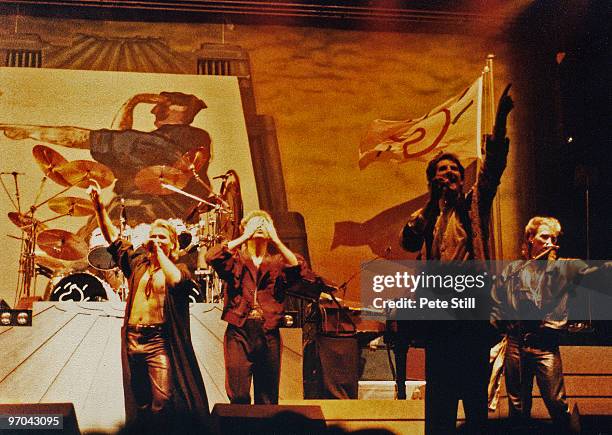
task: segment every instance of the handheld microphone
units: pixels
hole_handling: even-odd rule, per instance
[[[121,202],[120,219],[121,219],[123,223],[127,222],[127,215],[124,198],[121,198],[120,201]]]

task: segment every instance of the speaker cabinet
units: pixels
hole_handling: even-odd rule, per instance
[[[270,435],[279,434],[313,434],[323,430],[327,427],[320,406],[268,405],[246,405],[216,404],[213,409],[212,415],[215,428],[220,435],[233,435],[266,434]]]
[[[32,434],[41,434],[60,433],[64,435],[80,435],[76,414],[72,403],[36,403],[32,404],[0,404],[0,415],[5,416],[37,415],[38,416],[62,416],[63,430],[52,430],[48,428],[36,430],[37,429],[14,429],[16,430],[6,429],[0,430],[4,434],[13,434],[17,435]]]

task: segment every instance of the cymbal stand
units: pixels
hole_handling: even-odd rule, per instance
[[[35,294],[37,276],[35,272],[36,260],[35,250],[38,231],[38,222],[34,222],[29,227],[27,231],[24,231],[25,236],[22,241],[22,247],[20,255],[17,288],[15,302],[16,303],[23,297],[30,297],[33,289]]]
[[[21,241],[17,284],[15,294],[14,306],[23,296],[30,297],[32,287],[36,288],[35,259],[35,252],[36,240],[38,229],[38,224],[32,216],[32,224],[20,228],[22,232]],[[14,200],[1,178],[0,181],[10,201],[17,211],[21,216],[21,201],[18,181],[17,176],[21,174],[15,171],[5,175],[12,175],[14,180],[15,187]]]
[[[197,182],[211,195],[222,204],[225,209],[229,210],[230,208],[229,204],[218,194],[213,191],[210,186],[203,181],[195,169],[195,165],[191,165],[189,168]]]
[[[120,218],[119,216],[120,225],[119,232],[120,238],[126,238],[131,241],[131,233],[127,233],[127,218],[125,206],[125,201],[123,197],[120,198],[121,205]],[[127,301],[129,290],[128,280],[120,267],[118,266],[116,274],[121,274],[121,285],[119,286],[118,293],[119,297],[122,302]]]
[[[73,184],[72,184],[68,186],[56,193],[52,195],[43,201],[39,203],[34,205],[30,208],[30,212],[32,212],[56,197],[66,192],[70,189],[87,179],[87,177],[84,177]]]

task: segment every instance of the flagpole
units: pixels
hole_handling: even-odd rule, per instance
[[[494,88],[493,65],[493,60],[495,56],[492,54],[487,54],[485,70],[487,94],[486,102],[487,108],[487,122],[486,126],[487,134],[492,134],[495,120],[495,103]],[[501,214],[501,203],[500,196],[498,193],[494,199],[492,210],[492,221],[491,219],[492,228],[490,228],[491,234],[494,234],[493,241],[493,259],[503,259],[502,229]]]

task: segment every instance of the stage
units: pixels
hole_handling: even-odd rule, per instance
[[[0,404],[21,403],[73,403],[80,428],[83,432],[94,431],[113,432],[124,423],[124,411],[120,357],[120,330],[123,319],[123,303],[99,302],[37,302],[34,306],[33,326],[29,327],[0,327],[0,346],[3,356],[0,362]],[[390,397],[389,390],[393,386],[387,381],[369,388],[370,394],[360,396],[372,400],[303,400],[301,330],[283,328],[282,372],[280,390],[280,405],[319,405],[327,425],[339,424],[346,429],[382,427],[400,434],[422,434],[424,425],[424,400],[397,401],[380,399]],[[612,360],[609,347],[568,346],[561,348],[569,403],[578,405],[582,416],[612,415]],[[220,320],[221,306],[216,304],[192,304],[191,309],[191,323],[192,339],[205,383],[211,411],[215,403],[227,403],[224,386],[223,337],[226,323]],[[548,418],[547,412],[536,388],[533,415],[537,418]],[[504,418],[508,412],[503,389],[498,410],[488,416],[495,419]],[[461,408],[458,417],[464,419]]]

